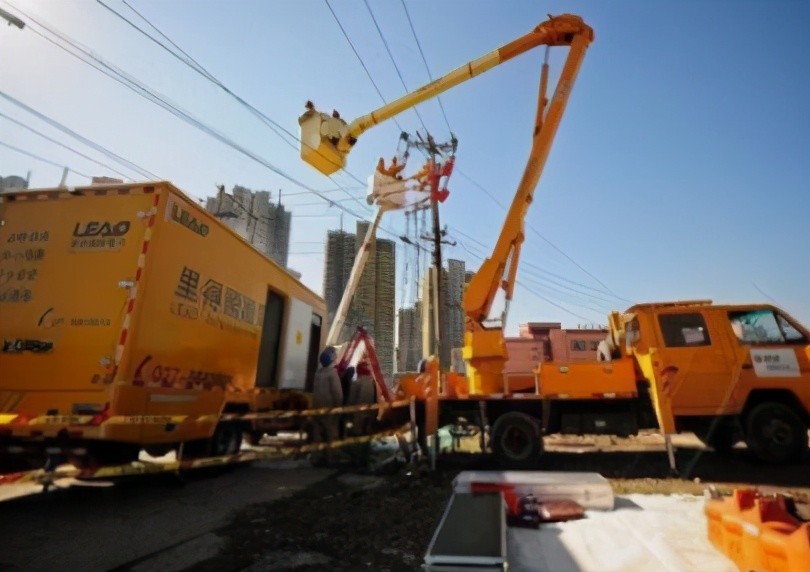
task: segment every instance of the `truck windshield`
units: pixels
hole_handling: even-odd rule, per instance
[[[789,343],[806,342],[805,336],[798,330],[783,316],[767,309],[746,311],[729,312],[729,317],[732,329],[739,340],[743,343],[749,344],[766,343]]]

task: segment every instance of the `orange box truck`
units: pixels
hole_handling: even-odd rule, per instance
[[[0,198],[0,455],[21,452],[41,458],[47,453],[68,453],[105,464],[132,461],[142,448],[157,455],[184,443],[184,454],[202,456],[232,453],[238,449],[243,433],[255,435],[266,429],[254,422],[220,421],[222,414],[260,412],[273,409],[306,407],[324,331],[325,302],[280,265],[270,260],[170,183],[154,182],[6,192]]]

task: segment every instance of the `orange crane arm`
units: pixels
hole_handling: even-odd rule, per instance
[[[524,234],[524,223],[527,210],[533,199],[534,192],[546,162],[554,138],[586,50],[593,37],[592,31],[582,23],[578,31],[574,31],[572,26],[566,26],[566,33],[555,36],[555,45],[568,44],[570,49],[550,104],[545,97],[548,80],[548,61],[544,62],[542,70],[537,114],[535,122],[531,152],[523,175],[508,212],[496,245],[490,257],[486,259],[465,290],[463,305],[468,319],[468,330],[486,329],[483,324],[487,320],[499,287],[504,289],[506,304],[498,329],[504,325],[509,302],[512,298]]]

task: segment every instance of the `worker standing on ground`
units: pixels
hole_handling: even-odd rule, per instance
[[[320,366],[314,377],[313,408],[328,408],[339,407],[343,405],[343,394],[340,377],[336,368],[337,353],[334,347],[329,346],[323,350],[320,356]],[[317,443],[330,443],[337,438],[339,418],[334,415],[322,415],[315,418],[313,425],[313,440]],[[331,448],[326,450],[326,460],[331,464],[334,460],[334,453]]]
[[[373,404],[377,402],[375,383],[368,363],[364,360],[359,362],[356,369],[357,373],[357,377],[351,388],[349,400],[349,405],[364,405]],[[377,414],[376,410],[358,412],[354,414],[353,425],[354,433],[366,435],[371,433],[373,421]]]
[[[341,387],[343,398],[342,405],[350,405],[350,394],[351,388],[355,374],[355,367],[349,366],[340,375]],[[344,414],[339,417],[339,436],[341,440],[347,436],[347,425],[352,419],[352,414]]]

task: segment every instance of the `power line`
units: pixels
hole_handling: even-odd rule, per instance
[[[532,225],[527,220],[524,225],[542,240],[562,255],[584,273],[593,279],[603,287],[604,291],[623,301],[630,302],[631,301],[621,297],[616,294],[600,280],[581,265],[559,247],[544,236]],[[460,175],[466,179],[483,192],[497,205],[506,211],[507,207],[482,185],[476,181],[459,169],[457,169]]]
[[[35,129],[7,115],[0,113],[0,116],[11,122],[16,124],[55,144],[68,150],[98,165],[110,170],[126,179],[132,180],[130,177],[122,173],[111,166],[96,160],[89,156],[84,154],[77,150],[50,137]]]
[[[374,87],[377,93],[384,104],[388,103],[377,84],[373,78],[365,63],[350,38],[330,4],[328,0],[324,0],[335,21],[339,27],[349,45],[366,73],[367,76]],[[397,120],[396,117],[392,119],[402,134],[405,130]]]
[[[148,25],[170,43],[175,48],[192,63],[212,81],[218,81],[204,67],[159,29],[147,18],[125,0],[121,1],[133,12],[137,15]],[[112,10],[114,13],[118,14],[118,11]],[[171,49],[167,51],[171,53]]]
[[[532,295],[535,296],[575,317],[585,320],[586,322],[590,322],[593,320],[584,316],[573,311],[534,291],[525,286],[521,281],[516,280],[516,284]]]
[[[370,15],[376,29],[383,43],[387,53],[406,92],[410,91],[407,86],[400,70],[396,63],[387,41],[384,36],[371,8],[368,0],[364,0],[364,2]],[[416,107],[412,107],[426,133],[429,133],[424,121]]]
[[[11,96],[0,90],[0,96],[8,101],[32,114],[43,121],[87,145],[88,146],[102,153],[106,156],[135,171],[142,175],[155,179],[161,179],[155,175],[100,145],[90,140],[51,118],[38,111],[37,111]]]
[[[22,149],[6,143],[0,141],[0,145],[43,162],[60,168],[67,168],[78,175],[91,179],[93,178],[89,175],[88,175],[76,170],[57,163],[28,151]]]
[[[135,30],[162,48],[168,53],[186,65],[206,79],[219,87],[234,98],[270,127],[278,136],[294,147],[296,146],[283,138],[282,131],[286,133],[295,139],[295,137],[280,125],[249,104],[233,92],[170,39],[144,16],[129,4],[123,2],[153,29],[184,55],[182,57],[163,43],[146,32],[129,19],[100,0],[95,0],[104,8],[126,23]]]
[[[602,315],[610,313],[611,307],[603,306],[596,307],[584,304],[581,300],[577,300],[574,294],[561,289],[556,288],[537,282],[537,277],[528,276],[524,273],[522,277],[523,281],[547,292],[552,292],[558,295],[568,296],[570,298],[575,298],[572,300],[570,299],[566,302],[572,305],[595,312]]]
[[[246,156],[303,189],[307,190],[320,197],[329,204],[330,200],[322,196],[320,192],[289,175],[265,159],[241,146],[180,108],[164,99],[162,95],[155,91],[117,67],[107,63],[93,53],[65,35],[48,27],[18,8],[11,6],[16,10],[35,23],[86,56],[83,57],[37,32],[42,37],[87,64],[176,116]],[[366,220],[365,216],[358,214],[342,205],[333,205],[356,219]],[[88,57],[101,64],[101,68],[86,59]],[[380,229],[396,237],[396,234],[380,226]],[[319,215],[298,215],[302,216],[315,217]]]
[[[415,28],[405,2],[405,0],[401,0],[402,5],[415,41],[429,77],[430,81],[434,81],[422,47],[415,30]],[[443,116],[447,125],[449,131],[452,135],[453,131],[450,125],[441,97],[437,95],[437,99]]]
[[[532,269],[542,273],[547,274],[561,280],[597,293],[609,295],[616,299],[630,303],[632,302],[609,292],[578,282],[566,278],[558,274],[548,271],[537,265],[525,260],[521,261],[521,266]],[[465,237],[476,244],[485,249],[489,249],[486,245],[474,237],[456,228],[449,229],[454,233],[455,233]]]
[[[756,283],[752,281],[752,284],[756,290],[766,298],[774,303],[778,305],[778,303],[774,298],[770,296],[759,287]]]
[[[206,79],[220,88],[259,119],[277,135],[284,142],[298,152],[298,147],[286,138],[283,133],[301,145],[305,145],[298,137],[235,93],[188,54],[139,12],[130,5],[124,2],[127,6],[168,42],[183,54],[183,58],[165,44],[156,39],[123,15],[100,0],[96,0],[99,4],[144,36],[153,42]],[[364,207],[360,200],[338,184],[333,177],[328,177],[345,193],[359,204]],[[346,173],[361,184],[364,184],[362,180],[346,170]]]
[[[592,320],[567,308],[547,297],[540,294],[534,290],[527,287],[522,280],[517,280],[516,278],[515,283],[530,294],[558,308],[571,315],[589,322]],[[465,246],[461,240],[459,243],[462,247],[465,250],[472,256],[480,260],[484,260],[482,256],[474,253]],[[576,304],[570,303],[573,305],[578,305]]]
[[[528,277],[536,281],[552,284],[552,286],[541,284],[546,288],[570,295],[576,295],[581,296],[598,305],[609,304],[613,303],[611,300],[578,290],[567,285],[539,275],[531,273],[531,269],[524,269],[522,273],[523,277]]]
[[[569,296],[579,295],[591,299],[588,301],[596,301],[609,302],[611,301],[586,292],[579,291],[565,284],[560,283],[545,277],[535,275],[530,273],[530,269],[524,268],[521,273],[524,279],[534,279],[530,280],[539,287],[554,291]],[[470,255],[483,260],[484,256],[477,252],[473,252],[461,239],[457,240],[458,245]],[[563,288],[561,289],[536,282],[538,280],[549,282]],[[471,240],[479,244],[484,245],[472,237],[459,231],[454,231],[465,236]],[[581,307],[593,310],[593,308],[584,306],[579,306]],[[604,309],[600,309],[599,312],[604,312]],[[537,270],[543,270],[538,267]]]
[[[312,193],[308,191],[303,191],[301,192],[295,192],[291,193],[287,192],[284,192],[284,197],[308,195]],[[337,188],[335,189],[328,189],[318,191],[322,194],[325,194],[344,191],[345,188]],[[350,190],[362,190],[368,188],[365,186],[361,187],[346,187],[345,189]]]
[[[578,263],[560,248],[541,234],[532,226],[528,224],[526,226],[557,251],[586,274],[598,283],[609,293],[615,297],[628,302],[611,291],[604,283]],[[325,1],[332,14],[375,88],[383,101],[385,100],[362,59],[338,19],[328,0]],[[389,47],[367,0],[364,1],[389,56],[406,91],[409,91],[406,84]],[[434,81],[406,6],[404,0],[401,0],[418,47],[430,79]],[[503,209],[507,208],[481,185],[462,172],[461,174],[488,195],[491,199]],[[442,106],[442,110],[446,123],[452,133],[452,129]],[[427,130],[422,120],[422,125]]]

